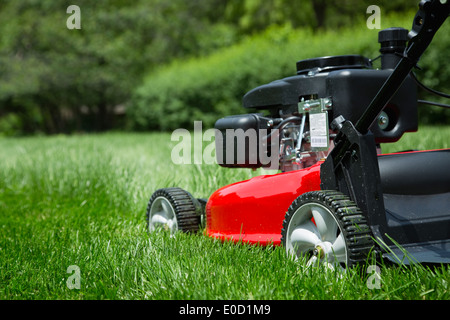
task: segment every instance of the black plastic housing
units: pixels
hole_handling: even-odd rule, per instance
[[[243,107],[252,109],[269,110],[288,113],[296,111],[299,98],[313,96],[317,98],[331,97],[333,109],[328,112],[330,121],[341,115],[348,120],[356,122],[392,72],[392,70],[354,69],[343,69],[326,72],[303,74],[274,81],[268,84],[260,86],[248,92],[243,99]],[[377,143],[388,142],[394,142],[400,139],[404,132],[418,131],[417,98],[417,88],[412,78],[408,77],[391,101],[383,110],[389,117],[389,126],[383,130],[375,122],[371,129]]]

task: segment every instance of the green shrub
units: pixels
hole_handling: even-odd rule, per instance
[[[18,114],[10,113],[0,118],[0,136],[13,136],[18,135],[21,131],[22,127],[22,123],[21,119]]]
[[[299,60],[322,56],[348,54],[361,54],[373,59],[379,55],[378,30],[369,30],[364,24],[338,30],[315,32],[306,29],[296,30],[287,25],[270,27],[264,33],[248,38],[240,43],[219,51],[209,56],[184,61],[178,60],[149,74],[135,91],[132,101],[127,111],[128,125],[131,130],[171,130],[182,127],[191,129],[194,120],[202,120],[205,128],[212,126],[217,119],[226,115],[249,112],[241,107],[242,96],[248,91],[255,87],[283,77],[295,75],[296,69],[295,63]],[[449,50],[450,35],[446,30],[441,30],[439,36],[430,48],[428,53],[431,57],[435,55],[444,58]],[[438,81],[448,81],[449,72],[443,72],[441,62],[438,67],[435,66],[437,59],[428,57],[421,66],[427,70],[426,79],[443,79]],[[387,16],[382,18],[382,28],[396,26],[410,29],[414,12],[404,16]],[[450,71],[450,66],[446,68]]]

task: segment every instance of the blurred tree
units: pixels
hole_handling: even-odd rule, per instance
[[[417,6],[418,2],[413,1],[407,2],[403,0],[379,0],[375,1],[369,0],[343,0],[339,1],[319,0],[267,0],[263,1],[257,0],[228,0],[226,6],[225,15],[226,21],[237,24],[241,32],[247,33],[264,30],[269,26],[273,24],[283,24],[288,23],[297,28],[306,27],[319,29],[324,28],[333,28],[347,25],[354,22],[359,19],[365,20],[367,7],[374,4],[379,6],[384,13],[402,12],[410,10]]]
[[[223,45],[234,43],[236,34],[232,28],[217,24],[210,28],[217,18],[223,2],[216,0],[205,1],[157,0],[128,2],[120,0],[77,1],[81,11],[81,29],[68,29],[65,22],[70,16],[66,11],[68,4],[47,0],[26,0],[20,1],[0,0],[3,31],[0,35],[0,116],[4,116],[0,121],[7,121],[6,114],[13,113],[20,115],[18,131],[69,132],[76,130],[106,130],[115,125],[113,116],[117,107],[127,102],[133,89],[147,72],[173,59],[194,55],[204,55]]]

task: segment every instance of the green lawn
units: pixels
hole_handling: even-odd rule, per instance
[[[306,271],[304,265],[287,258],[282,248],[246,246],[215,241],[201,234],[191,235],[179,234],[172,238],[164,233],[148,234],[146,230],[145,213],[147,202],[153,191],[162,187],[178,186],[191,192],[198,197],[206,197],[221,186],[268,172],[225,169],[215,165],[174,165],[170,159],[171,149],[175,143],[170,140],[170,134],[150,134],[110,133],[109,134],[19,138],[0,138],[0,299],[371,299],[450,299],[449,285],[450,271],[448,265],[435,268],[380,265],[381,289],[369,289],[367,281],[371,275],[360,269],[351,269],[344,275],[318,269]],[[383,147],[386,152],[419,148],[449,148],[450,127],[427,127],[420,133],[408,134],[397,144]],[[69,266],[77,266],[81,276],[80,289],[70,289],[67,285],[73,274]]]

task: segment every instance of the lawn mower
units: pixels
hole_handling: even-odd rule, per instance
[[[360,55],[328,56],[298,61],[296,75],[265,84],[246,93],[243,98],[243,107],[258,112],[225,117],[216,121],[216,154],[219,165],[229,168],[263,168],[273,165],[266,160],[275,158],[280,172],[256,177],[220,188],[206,199],[197,198],[181,188],[166,188],[155,191],[147,206],[147,220],[149,232],[161,227],[173,231],[191,232],[203,229],[207,236],[217,239],[263,245],[283,245],[288,255],[307,257],[307,263],[326,264],[345,268],[366,262],[372,252],[397,263],[450,263],[450,149],[417,151],[411,150],[388,154],[381,153],[380,144],[398,141],[404,133],[418,131],[417,91],[419,87],[426,88],[416,77],[413,70],[440,27],[449,15],[450,2],[442,0],[421,1],[410,31],[402,28],[389,28],[379,32],[381,68],[373,68],[373,60]],[[227,134],[240,129],[245,132],[250,130],[257,135],[257,145],[245,144],[251,135],[244,135],[244,149],[236,153],[237,138]],[[429,90],[448,98],[448,94]]]

